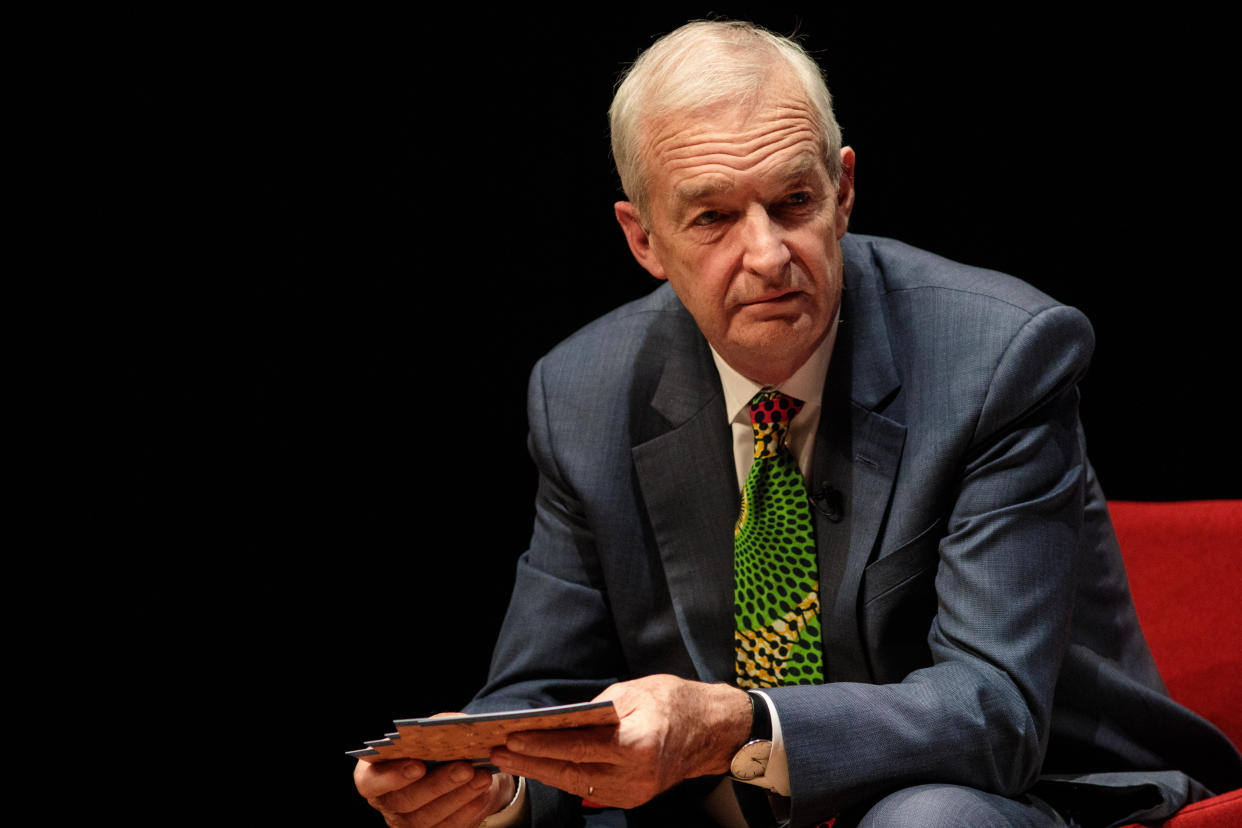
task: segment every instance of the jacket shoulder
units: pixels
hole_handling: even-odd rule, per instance
[[[537,369],[548,382],[571,393],[590,388],[597,393],[612,381],[641,374],[649,361],[659,358],[678,342],[690,339],[696,330],[692,319],[669,285],[664,284],[649,294],[619,307],[589,323],[552,348],[540,361]]]
[[[1085,315],[1022,280],[997,271],[963,264],[892,239],[848,234],[842,244],[847,291],[853,291],[855,307],[881,308],[893,339],[922,348],[930,347],[929,338],[939,343],[936,352],[952,346],[978,356],[1005,348],[1019,331],[1030,326],[1054,329],[1051,338],[1069,337],[1089,356],[1094,347],[1094,332]]]
[[[896,240],[875,236],[849,234],[843,239],[842,246],[847,274],[852,270],[859,287],[868,288],[890,295],[906,291],[946,292],[956,302],[970,302],[971,295],[982,301],[1006,305],[1026,315],[1034,315],[1046,309],[1061,304],[1050,296],[1018,278],[993,270],[964,264]]]

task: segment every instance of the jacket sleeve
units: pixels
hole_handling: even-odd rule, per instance
[[[1053,694],[1070,633],[1087,474],[1079,423],[1077,384],[1087,366],[1094,341],[1086,318],[1071,308],[1056,305],[1033,316],[1014,335],[995,364],[964,450],[959,458],[958,486],[939,541],[935,579],[936,611],[927,634],[932,663],[890,684],[838,683],[770,690],[784,730],[792,793],[792,826],[812,825],[851,806],[912,785],[929,782],[959,784],[1011,796],[1028,788],[1038,776],[1049,736]]]

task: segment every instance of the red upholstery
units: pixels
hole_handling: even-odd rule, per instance
[[[1237,745],[1242,744],[1242,500],[1163,503],[1110,502],[1109,509],[1116,529],[1140,623],[1171,696],[1218,726]],[[1242,789],[1190,805],[1162,824],[1167,828],[1199,828],[1203,826],[1242,826]]]
[[[1242,788],[1210,799],[1188,805],[1172,817],[1160,824],[1163,828],[1238,828],[1242,823]]]

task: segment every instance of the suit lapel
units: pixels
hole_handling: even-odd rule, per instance
[[[687,313],[682,312],[682,323],[673,339],[651,402],[652,415],[660,419],[662,432],[633,447],[632,452],[643,499],[664,566],[665,574],[682,637],[701,681],[732,681],[734,671],[732,643],[733,611],[732,526],[740,504],[721,387],[706,343]]]
[[[873,553],[885,519],[905,441],[906,427],[878,413],[901,387],[893,361],[888,332],[874,279],[864,280],[861,268],[847,257],[841,324],[829,371],[814,456],[811,490],[821,508],[815,508],[827,681],[871,681],[859,620],[858,599],[862,574]]]

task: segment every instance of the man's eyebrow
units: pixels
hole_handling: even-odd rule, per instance
[[[675,212],[683,212],[699,202],[732,190],[735,186],[733,181],[725,178],[710,178],[712,179],[684,183],[673,189],[672,198]],[[811,177],[819,161],[818,157],[806,151],[790,161],[777,171],[781,186],[788,186],[795,183],[800,183]]]
[[[691,203],[732,190],[735,184],[730,180],[721,177],[708,180],[682,184],[675,188],[673,195],[675,201],[680,204]],[[785,184],[805,179],[814,172],[819,160],[815,155],[808,152],[801,154],[777,170],[778,180]]]
[[[809,153],[802,153],[782,170],[782,180],[787,183],[804,179],[813,171],[818,161],[817,157]]]
[[[717,178],[691,183],[686,183],[678,186],[673,193],[674,201],[680,208],[733,189],[733,182],[722,178]]]

